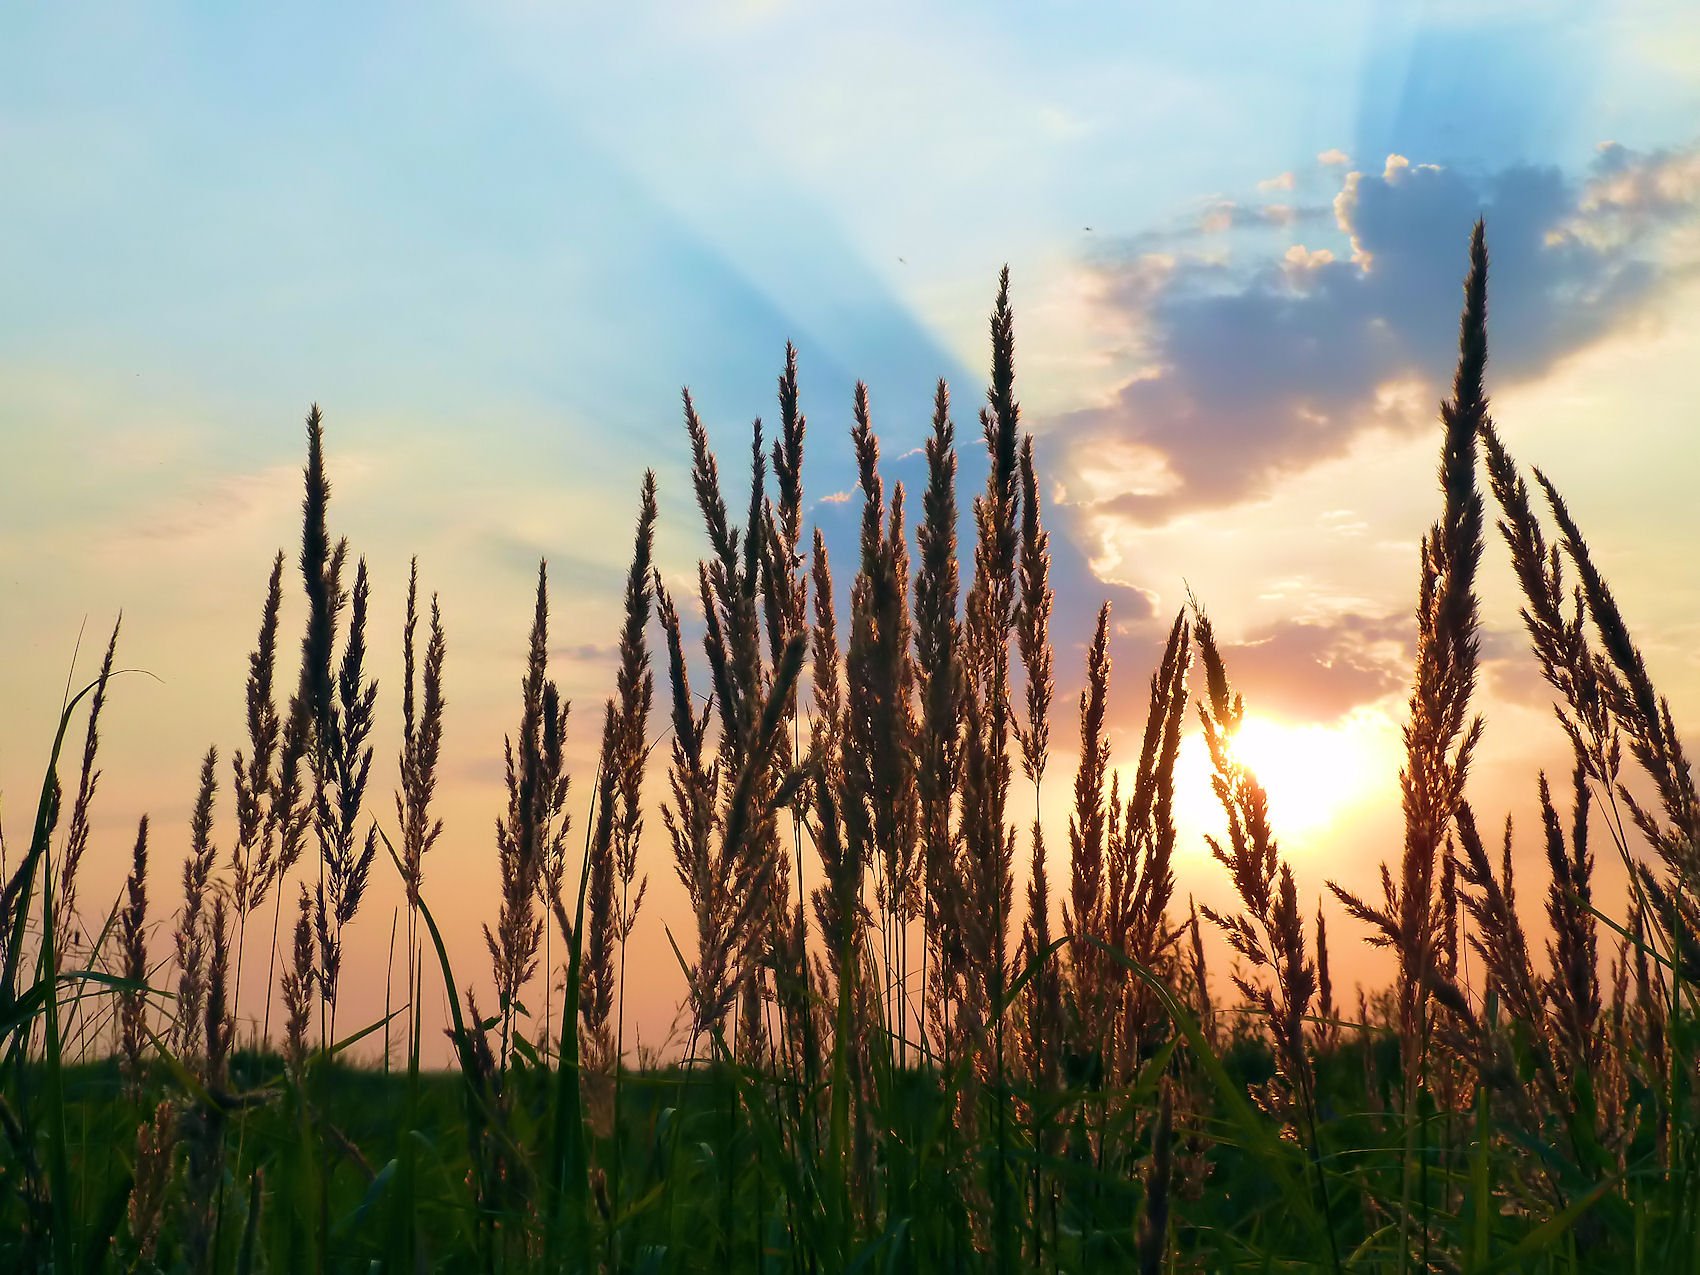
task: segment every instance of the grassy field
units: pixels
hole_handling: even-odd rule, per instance
[[[1033,440],[1021,430],[1007,274],[991,318],[991,384],[979,414],[987,484],[962,504],[949,389],[940,382],[920,498],[886,487],[864,392],[853,429],[863,519],[848,590],[838,589],[823,537],[805,537],[797,367],[788,355],[771,444],[756,426],[748,504],[732,503],[688,393],[683,408],[706,544],[695,599],[674,600],[654,569],[655,478],[640,485],[615,688],[601,711],[597,770],[571,785],[563,749],[568,709],[549,673],[549,582],[542,566],[495,841],[502,881],[483,932],[490,976],[452,968],[430,901],[448,637],[414,570],[408,593],[398,790],[374,793],[367,565],[332,534],[323,421],[310,413],[298,571],[307,611],[299,671],[279,672],[287,556],[273,562],[246,689],[247,736],[228,758],[206,753],[168,951],[147,945],[165,879],[141,822],[125,896],[101,919],[76,899],[117,632],[99,676],[66,707],[30,832],[0,874],[0,1268],[22,1270],[1127,1271],[1700,1271],[1700,1147],[1696,1135],[1700,802],[1672,716],[1558,491],[1506,453],[1487,410],[1487,249],[1480,225],[1470,245],[1455,384],[1439,415],[1439,504],[1416,571],[1414,660],[1400,784],[1405,840],[1376,898],[1334,889],[1354,932],[1334,935],[1302,912],[1262,785],[1232,747],[1244,710],[1203,605],[1189,599],[1151,673],[1140,753],[1110,767],[1108,606],[1087,654],[1075,775],[1047,775],[1055,713],[1050,562]],[[1513,882],[1512,830],[1480,824],[1470,798],[1479,638],[1477,589],[1490,501],[1524,597],[1523,624],[1574,751],[1572,775],[1537,778],[1546,879]],[[406,891],[404,989],[391,1022],[338,1023],[343,944],[374,873],[396,872]],[[1209,847],[1238,893],[1237,909],[1195,911],[1174,896],[1175,768],[1183,729],[1201,722],[1227,833]],[[627,946],[668,943],[689,983],[683,1056],[633,1068],[624,1015]],[[1329,940],[1391,948],[1393,983],[1351,1007],[1335,998]],[[234,991],[244,959],[277,971],[265,1052],[237,1048]],[[446,996],[455,1067],[423,1068],[417,1003]],[[1073,784],[1067,844],[1047,851],[1035,812],[1044,780]],[[664,918],[644,909],[648,873],[673,869],[690,913]],[[351,1061],[379,1030],[401,1039],[403,1062],[380,1070]],[[1627,897],[1595,899],[1596,853],[1626,864]],[[525,1001],[559,977],[566,991],[547,1028]],[[1236,955],[1231,972],[1209,970],[1204,935],[1216,930]]]
[[[523,1228],[538,1225],[535,1201],[515,1205],[512,1244],[482,1233],[466,1189],[472,1167],[458,1074],[431,1070],[418,1075],[341,1065],[322,1077],[325,1121],[341,1144],[336,1171],[323,1177],[299,1175],[300,1120],[280,1056],[238,1052],[231,1060],[232,1082],[248,1095],[265,1095],[226,1130],[225,1169],[229,1184],[259,1179],[264,1202],[256,1242],[256,1266],[293,1270],[316,1261],[321,1209],[328,1225],[327,1264],[337,1270],[393,1265],[399,1245],[418,1244],[417,1261],[432,1269],[475,1269],[490,1255],[501,1266],[526,1268]],[[619,1154],[628,1201],[617,1217],[607,1207],[607,1179],[594,1179],[592,1192],[605,1243],[615,1240],[633,1269],[761,1268],[762,1261],[788,1267],[799,1225],[785,1197],[785,1172],[762,1167],[763,1128],[741,1108],[739,1079],[725,1068],[626,1073]],[[111,1217],[133,1185],[131,1158],[107,1152],[134,1139],[137,1113],[116,1060],[66,1069],[64,1081],[71,1162],[82,1209]],[[1100,1174],[1090,1150],[1078,1143],[1062,1150],[1048,1172],[1076,1185],[1059,1197],[1059,1226],[1067,1238],[1056,1260],[1066,1269],[1119,1269],[1137,1264],[1133,1229],[1142,1194],[1125,1174]],[[1207,1268],[1228,1259],[1240,1241],[1224,1246],[1218,1227],[1254,1243],[1257,1229],[1279,1228],[1279,1197],[1254,1163],[1228,1145],[1212,1155],[1212,1194],[1234,1206],[1218,1218],[1177,1219],[1177,1242]],[[952,1153],[937,1075],[914,1074],[897,1106],[910,1113],[918,1140],[914,1152],[946,1163]],[[917,1248],[974,1263],[969,1237],[947,1209],[919,1211],[905,1244]],[[212,1222],[222,1269],[237,1264],[250,1202],[234,1190]],[[536,1138],[549,1106],[548,1077],[536,1072],[515,1079],[516,1127]],[[1239,1085],[1268,1080],[1274,1066],[1268,1051],[1249,1036],[1228,1052],[1224,1063]],[[1355,1057],[1338,1073],[1340,1101],[1362,1107],[1362,1068]],[[591,1158],[602,1166],[615,1162],[612,1130],[592,1133]],[[168,1270],[184,1261],[168,1234],[150,1259]],[[406,1157],[412,1176],[405,1192],[396,1178]],[[398,1226],[416,1232],[412,1241],[399,1237]]]

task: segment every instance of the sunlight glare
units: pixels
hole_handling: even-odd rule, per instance
[[[1397,726],[1381,711],[1362,708],[1331,724],[1296,724],[1248,714],[1232,744],[1237,759],[1255,774],[1268,793],[1271,825],[1278,843],[1286,850],[1304,850],[1304,841],[1328,831],[1346,812],[1369,801],[1387,799],[1395,792],[1399,761]],[[1226,822],[1211,784],[1212,768],[1202,732],[1195,729],[1183,739],[1176,766],[1176,812],[1181,838],[1195,845],[1201,833],[1221,836]]]

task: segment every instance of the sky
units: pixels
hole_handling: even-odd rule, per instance
[[[1693,499],[1700,389],[1700,13],[1687,3],[1186,5],[746,3],[689,5],[57,6],[5,6],[0,19],[0,819],[19,845],[68,676],[89,674],[120,611],[125,678],[112,691],[84,898],[91,913],[117,895],[138,815],[154,818],[155,909],[169,910],[201,753],[242,743],[242,684],[273,552],[296,544],[306,406],[325,408],[335,531],[370,562],[380,700],[374,810],[389,810],[399,736],[399,636],[410,555],[442,602],[450,649],[442,809],[448,829],[426,872],[462,983],[486,980],[478,926],[495,915],[501,740],[513,722],[537,559],[550,563],[553,673],[574,702],[575,811],[582,822],[601,702],[611,689],[620,592],[643,469],[658,473],[662,572],[688,586],[705,545],[691,506],[678,392],[690,386],[731,475],[794,340],[808,416],[807,516],[840,543],[856,518],[848,429],[854,380],[869,382],[888,478],[916,485],[934,381],[948,378],[965,442],[987,379],[986,322],[1001,265],[1011,270],[1023,419],[1035,433],[1056,557],[1058,708],[1045,810],[1061,846],[1083,647],[1100,600],[1113,604],[1117,761],[1129,760],[1162,634],[1190,588],[1208,608],[1259,729],[1281,842],[1309,896],[1331,879],[1362,891],[1398,844],[1398,733],[1407,689],[1419,536],[1438,512],[1436,405],[1450,378],[1469,228],[1485,216],[1491,257],[1489,387],[1505,441],[1567,494],[1682,724],[1700,711],[1700,503]],[[1505,554],[1491,539],[1483,581],[1486,736],[1474,783],[1477,807],[1530,819],[1538,767],[1566,771],[1562,740],[1523,642]],[[664,1044],[684,987],[661,928],[682,932],[681,894],[652,816],[651,889],[630,1016],[646,1043]],[[379,1014],[396,882],[383,869],[353,930],[344,1023]],[[1215,826],[1198,741],[1184,750],[1180,890],[1222,905],[1229,885],[1201,841]],[[1341,920],[1336,983],[1384,973]]]

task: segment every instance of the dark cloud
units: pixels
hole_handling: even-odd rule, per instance
[[[1280,477],[1342,453],[1355,438],[1376,426],[1405,430],[1426,426],[1451,374],[1469,227],[1479,215],[1486,217],[1490,255],[1491,376],[1499,384],[1532,378],[1646,308],[1683,270],[1656,261],[1662,231],[1700,211],[1700,160],[1693,151],[1640,154],[1607,145],[1581,182],[1552,167],[1518,166],[1486,173],[1389,160],[1381,174],[1348,173],[1334,204],[1340,236],[1242,260],[1144,252],[1101,266],[1107,303],[1134,319],[1150,343],[1139,361],[1156,372],[1128,382],[1110,406],[1073,413],[1053,425],[1076,475],[1102,456],[1106,441],[1144,449],[1167,467],[1164,483],[1105,495],[1103,478],[1083,488],[1101,494],[1091,508],[1152,526],[1187,511],[1226,506],[1263,493]],[[1238,209],[1217,214],[1232,226]]]

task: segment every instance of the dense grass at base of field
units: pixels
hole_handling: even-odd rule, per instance
[[[783,1203],[786,1187],[777,1165],[762,1163],[760,1137],[739,1105],[740,1083],[724,1066],[623,1072],[622,1151],[628,1179],[617,1216],[601,1187],[598,1241],[666,1270],[787,1270],[817,1266],[800,1246]],[[311,1153],[322,1171],[330,1269],[384,1268],[393,1256],[398,1164],[412,1146],[418,1174],[407,1206],[421,1259],[432,1269],[467,1269],[485,1261],[467,1192],[470,1163],[461,1074],[332,1062],[309,1079],[319,1137]],[[291,1180],[302,1149],[299,1098],[281,1056],[238,1049],[231,1058],[230,1087],[253,1103],[231,1117],[222,1172],[223,1225],[212,1269],[233,1269],[247,1226],[250,1182],[260,1178],[257,1256],[263,1269],[286,1270],[304,1254],[318,1255],[320,1216]],[[117,1059],[65,1067],[63,1077],[73,1188],[88,1214],[130,1188],[137,1129],[172,1085],[161,1068],[141,1103],[128,1094]],[[1060,1150],[1056,1167],[1068,1182],[1055,1267],[1068,1270],[1118,1269],[1136,1262],[1134,1227],[1144,1192],[1120,1172],[1105,1172],[1078,1143]],[[1254,1160],[1223,1144],[1211,1150],[1209,1196],[1178,1208],[1176,1244],[1201,1263],[1229,1253],[1222,1237],[1282,1232],[1279,1194]],[[1384,1034],[1340,1051],[1324,1101],[1342,1112],[1365,1109],[1363,1049],[1397,1057],[1394,1042]],[[915,1129],[940,1128],[939,1153],[952,1154],[939,1072],[914,1068],[894,1104],[910,1111]],[[1267,1084],[1275,1065],[1264,1043],[1244,1036],[1225,1049],[1222,1063],[1237,1085]],[[961,1204],[946,1197],[918,1200],[903,1227],[915,1238],[940,1230],[947,1242]],[[541,1128],[550,1098],[550,1075],[521,1072],[515,1078],[516,1106]],[[486,1219],[518,1237],[535,1228],[546,1205],[531,1198],[510,1218]],[[166,1271],[183,1263],[168,1230],[152,1261]],[[591,1152],[598,1165],[613,1162],[612,1131],[603,1130]],[[1018,1178],[1032,1159],[1031,1146],[1012,1148],[1010,1170]],[[1332,1127],[1361,1151],[1365,1146],[1344,1115]],[[1100,1094],[1074,1097],[1083,1116],[1097,1105]],[[40,1087],[38,1068],[18,1078],[26,1092]],[[731,1230],[725,1233],[727,1174],[731,1176]],[[525,1242],[516,1239],[507,1261],[521,1260]],[[0,1256],[21,1251],[0,1239]]]

